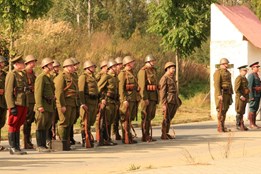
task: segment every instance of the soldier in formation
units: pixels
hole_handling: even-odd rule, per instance
[[[141,124],[142,130],[142,141],[144,142],[148,142],[155,141],[157,140],[152,138],[152,127],[151,122],[155,117],[156,110],[156,106],[158,103],[158,88],[157,75],[156,68],[154,67],[156,63],[156,58],[152,55],[147,55],[145,58],[145,65],[139,70],[138,75],[138,82],[140,89],[141,101],[140,106],[141,104],[141,116],[142,120]]]
[[[7,74],[5,84],[5,97],[9,114],[8,121],[9,128],[8,129],[8,137],[10,148],[9,152],[13,155],[23,155],[28,153],[26,152],[21,150],[20,147],[20,128],[24,123],[26,119],[26,115],[28,110],[28,104],[27,97],[26,93],[27,93],[29,89],[26,76],[24,71],[22,70],[25,68],[24,61],[22,57],[23,56],[17,56],[10,61],[14,64],[13,65],[14,69]]]
[[[215,71],[214,76],[215,99],[216,105],[216,109],[218,113],[218,124],[217,128],[218,132],[227,132],[228,130],[225,126],[226,114],[229,108],[229,107],[232,103],[232,98],[233,90],[231,80],[231,74],[228,70],[229,66],[229,62],[227,58],[221,58],[220,61],[220,68]]]
[[[29,88],[27,95],[29,105],[25,123],[24,124],[23,128],[24,138],[24,149],[33,149],[34,147],[31,140],[31,126],[35,119],[35,114],[34,107],[35,103],[34,92],[35,91],[34,88],[36,76],[34,70],[37,60],[33,55],[29,55],[25,57],[25,67],[24,71],[26,76]]]
[[[53,60],[50,58],[44,58],[41,63],[42,71],[42,72],[38,77],[37,75],[35,86],[35,102],[36,100],[35,106],[36,116],[35,114],[36,130],[36,134],[37,148],[39,152],[49,152],[49,150],[47,147],[46,143],[47,137],[46,139],[47,131],[50,129],[52,122],[54,114],[53,115],[54,109],[55,100],[54,91],[54,84],[51,77],[51,72],[53,68]]]
[[[6,121],[6,114],[7,108],[5,99],[4,94],[5,96],[5,86],[6,72],[2,69],[4,69],[6,60],[5,59],[3,56],[0,56],[0,142],[1,140],[1,130],[4,126]],[[0,145],[0,151],[5,149],[4,147]]]
[[[162,132],[161,139],[164,140],[174,139],[175,137],[170,135],[169,132],[171,120],[173,119],[179,106],[181,105],[181,101],[178,96],[178,92],[175,77],[175,73],[176,65],[172,62],[167,62],[164,67],[165,71],[165,73],[161,78],[159,83],[160,87],[160,97],[162,106],[163,114],[162,128],[161,130]]]
[[[259,69],[260,67],[259,62],[255,62],[250,65],[251,70],[252,68],[252,73],[248,75],[248,87],[250,91],[249,96],[249,113],[248,118],[250,122],[250,127],[251,129],[255,129],[260,128],[257,124],[256,126],[256,118],[258,109],[260,105],[261,89],[261,84],[260,79],[258,75]]]
[[[122,142],[125,144],[132,144],[137,143],[137,141],[133,139],[133,135],[131,134],[132,122],[137,116],[138,106],[138,104],[140,100],[140,96],[139,91],[140,89],[138,85],[138,81],[136,76],[133,72],[133,71],[135,64],[135,60],[130,56],[125,56],[123,60],[123,70],[119,73],[118,77],[119,81],[119,87],[120,105],[120,109],[122,128]]]
[[[238,68],[240,72],[240,75],[236,78],[235,82],[234,89],[236,95],[235,100],[235,108],[237,113],[236,118],[236,127],[238,130],[247,131],[248,129],[244,124],[243,115],[245,114],[245,110],[247,102],[248,102],[249,94],[250,90],[248,88],[248,81],[246,77],[247,72],[248,70],[246,65],[239,67]]]

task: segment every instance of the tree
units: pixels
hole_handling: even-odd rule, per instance
[[[30,18],[36,18],[41,16],[45,14],[50,8],[52,4],[51,0],[0,0],[0,18],[1,26],[3,30],[3,33],[7,36],[9,44],[9,52],[10,52],[9,56],[13,56],[11,55],[14,54],[14,49],[13,45],[18,33],[23,26],[24,21],[25,21]]]
[[[206,41],[210,33],[210,8],[211,2],[215,2],[215,0],[200,0],[196,1],[192,0],[173,0],[155,1],[155,0],[150,3],[148,7],[149,19],[149,26],[148,31],[159,35],[162,37],[161,44],[166,51],[171,51],[175,52],[176,56],[176,63],[177,69],[176,78],[178,81],[178,59],[181,57],[187,56],[194,52],[195,48],[200,47],[203,42]]]

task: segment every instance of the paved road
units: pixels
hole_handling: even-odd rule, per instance
[[[76,173],[78,174],[103,173],[188,173],[192,174],[197,173],[217,173],[221,174],[244,173],[261,173],[259,170],[261,159],[260,157],[261,153],[261,130],[253,130],[245,132],[239,132],[235,130],[233,122],[227,124],[232,128],[232,133],[225,133],[221,134],[216,132],[216,122],[212,121],[204,122],[175,125],[176,140],[166,141],[160,140],[160,127],[153,128],[153,133],[159,141],[148,143],[142,143],[139,139],[139,144],[129,145],[125,145],[118,141],[119,145],[111,147],[99,147],[91,149],[87,149],[83,148],[79,145],[75,146],[76,150],[66,152],[39,153],[33,150],[28,151],[28,155],[20,156],[12,156],[7,152],[0,152],[0,173],[11,174],[19,173],[23,174],[67,174]],[[80,135],[76,135],[76,139],[80,141]],[[142,133],[137,129],[138,137]],[[1,144],[8,145],[5,141]]]

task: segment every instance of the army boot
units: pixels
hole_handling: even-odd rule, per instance
[[[175,139],[175,133],[174,135],[174,136],[173,136],[169,134],[170,126],[170,122],[168,120],[167,124],[166,133],[168,138],[171,139]]]
[[[31,141],[31,124],[30,126],[27,122],[26,124],[25,122],[23,130],[24,136],[24,142],[23,140],[24,144],[24,149],[33,149],[34,147],[34,146]]]
[[[81,130],[81,134],[82,142],[82,147],[85,147],[86,139],[85,134],[85,130]]]
[[[167,125],[165,124],[167,124],[165,120],[163,120],[162,125],[162,130],[161,128],[162,132],[161,139],[164,140],[168,140],[169,139],[167,135]]]
[[[253,112],[249,112],[248,118],[250,122],[250,126],[249,124],[250,129],[257,129],[256,125],[255,127],[254,118],[254,113]]]
[[[46,131],[44,130],[38,130],[37,129],[36,134],[37,148],[35,148],[39,151],[37,152],[50,152],[50,149],[47,148],[46,143]]]
[[[253,121],[254,125],[257,129],[261,128],[261,127],[256,124],[256,113],[254,111],[253,116]]]
[[[113,125],[113,133],[115,136],[115,140],[121,140],[121,135],[119,133],[119,122],[118,124],[116,120]]]
[[[10,132],[12,133],[8,133],[8,136],[10,148],[9,151],[11,155],[22,155],[22,152],[16,148],[16,137],[15,132]]]
[[[21,150],[20,145],[20,132],[15,132],[15,136],[16,150],[17,148],[18,152],[19,150],[22,155],[27,154],[27,152]]]
[[[141,122],[142,136],[141,140],[142,142],[146,142],[146,136],[145,131],[146,133],[145,128],[147,126],[144,126],[145,123],[143,119]]]
[[[242,115],[241,121],[239,122],[241,122],[240,126],[240,130],[245,131],[249,130],[248,129],[244,124],[243,117]]]
[[[241,130],[241,121],[240,123],[241,119],[241,115],[239,114],[237,114],[236,117],[236,128],[237,130]]]

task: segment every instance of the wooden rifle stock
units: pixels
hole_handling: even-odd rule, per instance
[[[84,119],[85,127],[85,134],[86,148],[91,148],[92,147],[90,141],[89,133],[88,128],[88,111],[89,110],[85,109],[85,121]]]
[[[128,106],[126,111],[125,118],[124,126],[125,132],[125,141],[124,139],[125,144],[130,144],[130,140],[129,137],[130,139],[129,134],[129,122],[130,118],[128,117],[130,117],[129,112],[129,106]]]
[[[97,115],[97,124],[96,139],[99,143],[101,139],[101,118],[103,110],[102,109],[101,105],[100,103],[99,110],[99,111]]]

